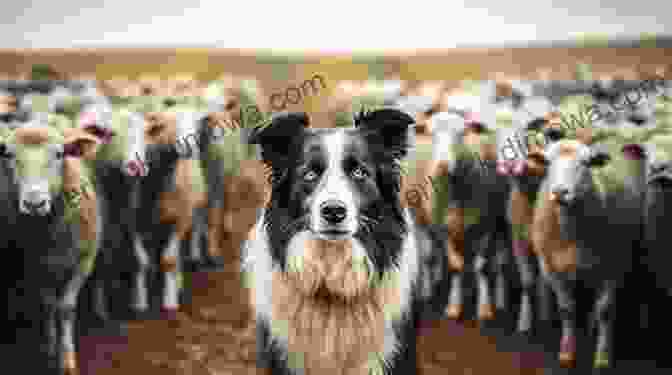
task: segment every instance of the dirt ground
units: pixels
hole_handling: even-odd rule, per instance
[[[232,256],[226,270],[195,275],[192,304],[184,307],[176,321],[151,321],[129,324],[129,336],[127,340],[112,341],[101,338],[82,338],[80,345],[81,375],[118,375],[122,374],[173,375],[227,375],[264,374],[255,367],[255,333],[248,306],[248,298],[241,286],[236,259]],[[477,327],[448,321],[442,321],[434,324],[428,334],[420,337],[418,352],[423,374],[429,375],[450,374],[476,375],[481,374],[543,374],[539,353],[511,353],[498,350],[497,344],[488,337],[481,334]]]

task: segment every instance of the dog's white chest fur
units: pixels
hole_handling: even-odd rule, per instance
[[[409,318],[412,290],[418,273],[418,254],[414,232],[409,232],[402,243],[403,248],[398,267],[389,273],[390,279],[381,288],[380,299],[384,312],[371,319],[359,318],[354,315],[373,316],[366,309],[329,312],[307,308],[305,303],[294,303],[292,289],[283,287],[283,275],[278,266],[274,264],[269,252],[267,235],[262,224],[264,219],[262,214],[244,248],[244,267],[251,282],[250,301],[257,319],[264,321],[271,329],[272,340],[287,356],[287,361],[297,375],[368,374],[369,368],[391,360],[402,344],[393,328],[393,322]],[[303,250],[300,245],[302,240],[290,241],[287,254],[300,257]],[[352,251],[356,256],[365,251],[355,242]],[[328,339],[319,336],[333,331],[335,336]],[[345,353],[337,348],[352,348],[352,353]],[[406,211],[405,216],[407,223],[411,223],[411,216]],[[308,339],[315,345],[306,345],[301,339]],[[326,345],[328,352],[332,353],[331,358],[323,353]],[[345,358],[352,361],[347,364]]]

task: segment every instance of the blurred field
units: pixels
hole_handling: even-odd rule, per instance
[[[610,73],[623,68],[639,67],[643,69],[658,65],[667,65],[672,63],[671,49],[663,47],[634,47],[620,48],[588,46],[579,47],[480,48],[449,50],[442,52],[424,52],[405,55],[382,56],[378,59],[353,58],[349,55],[322,55],[312,54],[293,57],[254,54],[232,50],[188,49],[120,49],[82,50],[0,50],[0,72],[13,75],[29,72],[33,64],[50,64],[57,72],[65,72],[69,75],[94,74],[100,79],[108,79],[119,74],[134,77],[147,73],[168,76],[181,73],[192,73],[204,80],[213,79],[224,73],[238,75],[254,75],[262,79],[286,80],[290,77],[273,73],[273,67],[286,64],[291,71],[309,75],[334,73],[333,80],[346,79],[365,79],[361,67],[373,61],[387,66],[387,75],[401,74],[403,79],[440,80],[485,79],[497,72],[525,79],[535,79],[539,69],[550,70],[552,79],[571,79],[575,65],[581,62],[590,64],[597,75]],[[336,67],[339,73],[333,72]]]

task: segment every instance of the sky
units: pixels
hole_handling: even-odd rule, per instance
[[[339,51],[385,49],[452,48],[461,45],[501,45],[507,42],[565,40],[581,33],[601,33],[616,36],[628,32],[630,36],[642,33],[672,33],[672,17],[660,17],[671,14],[672,2],[656,0],[625,1],[583,0],[490,1],[480,0],[415,0],[411,2],[366,0],[311,1],[193,0],[188,2],[128,0],[67,0],[58,2],[27,0],[22,2],[8,1],[3,3],[0,15],[0,48],[42,48],[164,46],[195,46],[250,49],[271,48],[282,50],[304,50]]]

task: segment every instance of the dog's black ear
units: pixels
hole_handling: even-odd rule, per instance
[[[386,108],[368,112],[361,111],[355,118],[355,126],[362,130],[367,140],[376,150],[385,152],[396,158],[402,158],[406,156],[410,147],[412,147],[414,142],[414,125],[415,121],[411,116],[404,112],[397,109],[390,109]]]
[[[309,124],[309,119],[307,114],[303,112],[282,112],[274,115],[270,121],[250,129],[247,139],[247,143],[260,145],[261,149],[261,156],[263,161],[271,164],[280,160],[284,160],[295,146],[295,140],[303,134],[304,130]]]

